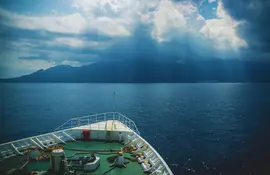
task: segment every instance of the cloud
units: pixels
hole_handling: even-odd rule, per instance
[[[88,65],[94,62],[83,63],[78,61],[76,61],[65,60],[60,63],[63,65],[69,65],[75,67],[79,67],[84,65]]]
[[[228,13],[233,19],[242,21],[241,20],[245,21],[245,23],[241,24],[238,31],[241,37],[245,39],[250,47],[248,48],[250,49],[245,51],[248,53],[253,52],[255,59],[263,55],[268,55],[270,48],[270,43],[269,45],[270,37],[270,25],[269,21],[270,11],[269,12],[270,5],[270,1],[264,0],[239,0],[235,1],[231,0],[223,0],[224,7]]]
[[[167,41],[163,36],[167,33],[171,33],[172,30],[182,36],[185,35],[198,35],[198,33],[205,37],[205,42],[209,41],[213,42],[213,48],[221,50],[236,50],[240,48],[248,46],[244,39],[239,36],[237,32],[238,27],[243,21],[237,21],[231,18],[223,7],[223,5],[221,1],[218,2],[218,10],[217,8],[216,18],[212,19],[205,19],[203,16],[199,14],[198,7],[194,4],[189,1],[185,1],[174,3],[170,1],[162,1],[159,5],[154,15],[154,26],[153,33],[158,42]],[[197,36],[199,38],[202,36]]]
[[[43,54],[30,54],[29,56],[29,54],[25,56],[21,56],[17,57],[20,59],[29,60],[48,60],[51,58],[47,55]]]
[[[6,25],[23,29],[32,30],[43,30],[51,32],[80,34],[86,31],[94,32],[93,31],[112,37],[130,37],[138,24],[139,23],[149,23],[154,27],[151,31],[153,37],[159,42],[165,41],[171,38],[165,38],[171,30],[178,31],[178,34],[184,35],[200,33],[208,39],[213,40],[219,47],[217,48],[234,47],[239,47],[246,46],[245,41],[237,35],[236,30],[239,23],[230,18],[224,9],[220,0],[217,12],[217,19],[205,20],[205,24],[202,28],[202,24],[197,25],[204,20],[195,17],[201,16],[198,10],[198,6],[190,1],[184,1],[176,2],[164,0],[160,1],[152,0],[148,2],[140,1],[127,1],[123,0],[119,1],[112,0],[90,1],[81,0],[73,2],[73,6],[81,11],[81,13],[75,13],[67,15],[41,16],[33,16],[21,15],[4,10],[0,10],[0,14],[4,17],[3,23]],[[75,47],[83,44],[82,40],[72,38],[68,39],[71,42],[64,42],[68,40],[59,38],[55,41],[65,44],[68,44]]]
[[[208,0],[209,4],[210,3],[216,2],[216,0]]]
[[[75,13],[66,15],[62,15],[40,16],[36,16],[22,15],[11,12],[1,9],[0,10],[0,14],[4,20],[2,21],[5,25],[22,29],[35,30],[43,30],[51,32],[68,33],[79,34],[87,30],[95,30],[103,34],[111,36],[124,36],[129,35],[129,31],[122,25],[128,25],[121,19],[116,19],[112,20],[108,17],[104,17],[94,18],[90,16],[86,18],[79,13]]]
[[[76,48],[89,47],[98,47],[96,46],[106,45],[106,43],[104,43],[96,41],[88,41],[81,38],[79,39],[80,38],[64,37],[59,37],[57,38],[56,38],[54,42],[52,44],[56,43],[57,44],[62,44],[72,47]]]
[[[156,11],[153,16],[153,20],[154,26],[153,33],[152,33],[158,42],[166,41],[167,39],[163,37],[166,33],[173,29],[178,29],[180,34],[180,32],[184,34],[190,30],[188,24],[188,20],[190,16],[191,15],[198,10],[196,8],[193,4],[185,2],[174,3],[171,1],[161,1],[158,6]]]
[[[239,37],[237,31],[237,27],[242,23],[237,21],[236,21],[229,16],[223,7],[223,5],[221,1],[219,1],[217,10],[216,19],[211,19],[205,20],[205,22],[204,26],[200,29],[200,33],[202,33],[205,37],[210,39],[214,42],[214,46],[217,48],[230,50],[237,49],[243,47],[247,47],[247,44],[244,39],[243,39]]]
[[[73,7],[77,8],[86,18],[88,24],[87,28],[93,28],[93,25],[99,31],[107,35],[112,36],[130,36],[132,28],[133,28],[135,21],[134,21],[136,14],[137,5],[135,1],[117,0],[97,0],[91,1],[83,0],[79,0],[73,2]]]
[[[86,24],[86,22],[82,15],[78,13],[74,13],[69,15],[61,16],[35,16],[21,15],[7,11],[6,10],[0,9],[0,15],[4,18],[3,23],[9,26],[23,29],[34,30],[44,30],[52,32],[69,33],[79,33],[85,28]]]
[[[2,49],[5,49],[5,56],[1,57],[9,64],[0,64],[14,68],[13,64],[17,65],[16,61],[25,63],[21,65],[27,66],[26,62],[36,62],[36,69],[43,67],[40,63],[45,61],[47,66],[63,64],[76,65],[83,65],[98,61],[105,61],[135,59],[145,58],[166,61],[177,61],[185,59],[200,59],[237,57],[242,49],[250,47],[250,44],[240,31],[241,26],[245,25],[245,19],[231,17],[231,11],[229,14],[224,1],[224,9],[222,1],[208,3],[212,14],[212,8],[217,3],[217,10],[213,18],[207,18],[201,12],[200,6],[201,0],[191,1],[182,0],[180,1],[158,0],[139,1],[137,0],[95,0],[91,1],[83,0],[73,1],[70,5],[72,11],[58,13],[58,8],[48,9],[48,14],[12,12],[4,9],[0,9],[0,14],[2,18],[0,22],[0,34]],[[13,61],[8,61],[9,55],[11,55]],[[52,10],[56,13],[51,14]]]
[[[52,67],[56,65],[55,62],[51,62],[43,59],[31,59],[30,56],[32,55],[28,55],[29,56],[28,58],[30,59],[27,59],[27,53],[21,52],[22,51],[14,52],[6,50],[4,51],[2,51],[0,55],[1,60],[0,69],[1,70],[0,74],[0,78],[13,77],[17,77],[22,75],[29,74],[40,69],[46,69]],[[17,59],[23,55],[25,55],[25,57],[26,59]]]

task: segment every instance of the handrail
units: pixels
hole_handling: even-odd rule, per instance
[[[169,175],[173,175],[172,171],[171,170],[167,164],[158,152],[144,139],[140,136],[138,135],[139,138],[149,146],[147,147],[151,147],[150,148],[162,163],[165,167],[166,170],[168,171]]]
[[[38,144],[32,139],[37,139],[37,137],[47,136],[48,135],[62,133],[63,131],[67,131],[68,129],[64,130],[61,130],[48,133],[38,135],[25,138],[12,141],[3,143],[0,143],[0,147],[11,144],[11,143],[15,143],[25,141],[29,141],[29,140],[31,141],[38,146]]]
[[[117,112],[105,112],[107,113],[103,113],[90,115],[79,117],[72,118],[67,121],[55,129],[54,131],[60,131],[58,130],[68,129],[81,126],[87,125],[99,122],[110,120],[117,120],[121,122],[126,125],[129,129],[133,130],[135,133],[140,134],[140,133],[134,121],[130,119],[122,114]]]

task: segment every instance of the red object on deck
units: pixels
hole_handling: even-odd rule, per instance
[[[82,133],[82,138],[85,142],[86,141],[90,140],[90,130],[83,130]]]

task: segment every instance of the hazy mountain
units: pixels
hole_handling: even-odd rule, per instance
[[[209,60],[199,61],[197,60],[193,62],[192,60],[175,63],[169,62],[160,62],[154,61],[136,60],[138,61],[114,62],[100,62],[85,66],[79,67],[63,66],[65,65],[50,68],[46,70],[40,70],[31,74],[16,78],[8,79],[2,79],[1,82],[124,82],[128,83],[137,82],[214,82],[270,82],[270,63],[261,63],[245,62],[237,60]]]

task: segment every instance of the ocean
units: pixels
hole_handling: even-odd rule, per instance
[[[228,175],[270,174],[270,84],[234,83],[149,84],[121,84],[99,83],[10,83],[1,83],[0,88],[0,122],[1,142],[3,142],[48,132],[59,126],[71,117],[75,117],[92,114],[113,111],[113,92],[116,92],[116,111],[120,112],[135,121],[142,135],[161,155],[176,175],[192,174],[197,175],[213,175],[217,174]]]

